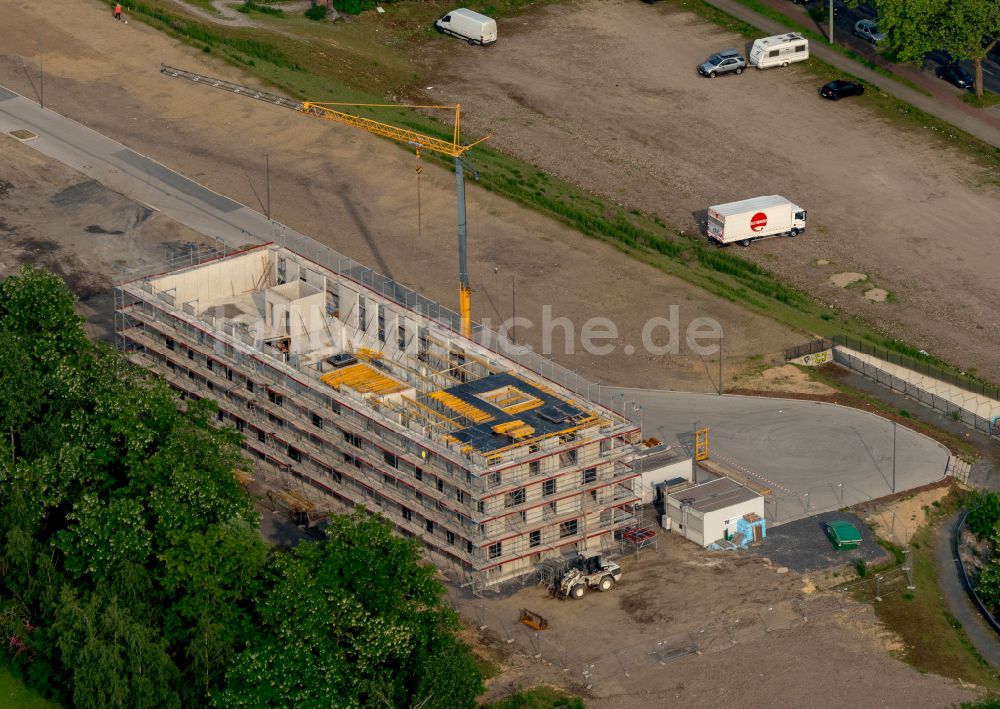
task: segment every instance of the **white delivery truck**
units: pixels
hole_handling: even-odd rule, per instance
[[[808,40],[798,33],[788,33],[781,35],[767,37],[755,40],[752,46],[749,58],[751,65],[761,69],[777,66],[783,67],[793,62],[804,61],[809,58],[809,51]]]
[[[440,32],[464,39],[471,45],[487,45],[497,42],[497,25],[494,19],[468,9],[461,8],[452,11],[438,19],[435,23],[436,29]]]
[[[723,245],[737,243],[747,248],[753,240],[782,235],[796,236],[806,229],[807,212],[780,195],[770,195],[709,207],[707,214],[707,233],[709,238]]]

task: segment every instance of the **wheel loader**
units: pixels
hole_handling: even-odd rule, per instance
[[[621,577],[621,569],[618,564],[603,559],[599,553],[587,555],[581,553],[576,561],[575,565],[565,572],[554,591],[556,597],[579,599],[585,595],[588,588],[603,591],[608,591],[612,589]]]

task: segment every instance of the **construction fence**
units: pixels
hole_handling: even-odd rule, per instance
[[[1000,400],[1000,389],[996,386],[936,365],[924,359],[914,357],[886,349],[861,340],[843,335],[836,335],[830,338],[818,339],[802,345],[790,348],[785,351],[785,359],[790,360],[809,354],[814,354],[837,346],[841,346],[879,359],[979,395]]]
[[[354,281],[457,334],[461,332],[461,318],[459,314],[397,282],[284,225],[272,221],[272,233],[265,235],[243,233],[249,243],[238,245],[228,244],[219,238],[213,246],[189,245],[187,249],[172,249],[164,253],[164,262],[153,267],[147,267],[140,273],[123,271],[119,280],[120,284],[152,274],[198,265],[245,249],[256,239],[256,244],[275,243],[288,249],[320,266]],[[473,321],[471,337],[476,343],[515,362],[591,403],[601,406],[608,406],[608,395],[599,382],[593,382],[524,346],[519,346],[502,334]],[[638,409],[626,407],[623,401],[620,412],[623,417],[633,422],[638,422],[640,414]]]
[[[882,384],[952,418],[988,435],[1000,436],[999,420],[995,417],[1000,417],[1000,409],[996,410],[996,415],[988,418],[980,416],[948,398],[943,397],[933,391],[926,385],[918,385],[895,376],[855,356],[843,349],[834,349],[834,361],[847,367],[878,383]],[[970,397],[981,395],[969,390]]]
[[[506,615],[486,599],[463,597],[453,588],[449,597],[456,611],[484,635],[516,652],[560,669],[571,682],[578,682],[589,690],[616,690],[631,678],[646,672],[669,672],[669,664],[676,660],[729,650],[739,645],[765,638],[775,632],[793,630],[823,617],[865,610],[869,604],[912,591],[912,581],[908,567],[904,565],[852,582],[830,592],[820,592],[805,596],[795,593],[775,598],[772,602],[734,614],[711,618],[687,628],[665,628],[662,634],[616,647],[603,643],[595,651],[595,644],[584,642],[560,642],[549,630],[537,630],[521,623],[517,614]],[[619,638],[635,637],[622,633]],[[572,599],[563,603],[579,603]]]
[[[764,497],[765,507],[765,518],[769,525],[783,524],[819,514],[871,501],[872,497],[859,488],[846,482],[827,482],[800,492],[786,493],[776,490]]]

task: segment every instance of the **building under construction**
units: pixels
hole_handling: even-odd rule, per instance
[[[244,433],[246,451],[259,465],[277,468],[350,505],[359,504],[386,517],[404,534],[421,538],[428,548],[459,566],[479,588],[525,574],[541,560],[571,552],[612,546],[616,531],[633,522],[638,496],[634,459],[640,434],[636,424],[541,374],[546,366],[526,367],[500,352],[477,327],[471,339],[461,336],[452,319],[436,316],[445,310],[386,279],[376,282],[366,268],[303,256],[283,246],[268,244],[121,284],[116,290],[119,343],[131,360],[159,374],[185,396],[216,400],[221,421]]]

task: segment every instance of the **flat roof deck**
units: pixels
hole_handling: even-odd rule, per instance
[[[676,494],[671,494],[670,497],[694,510],[704,513],[719,510],[743,502],[749,502],[762,496],[729,478],[720,478],[715,480],[686,489]]]

